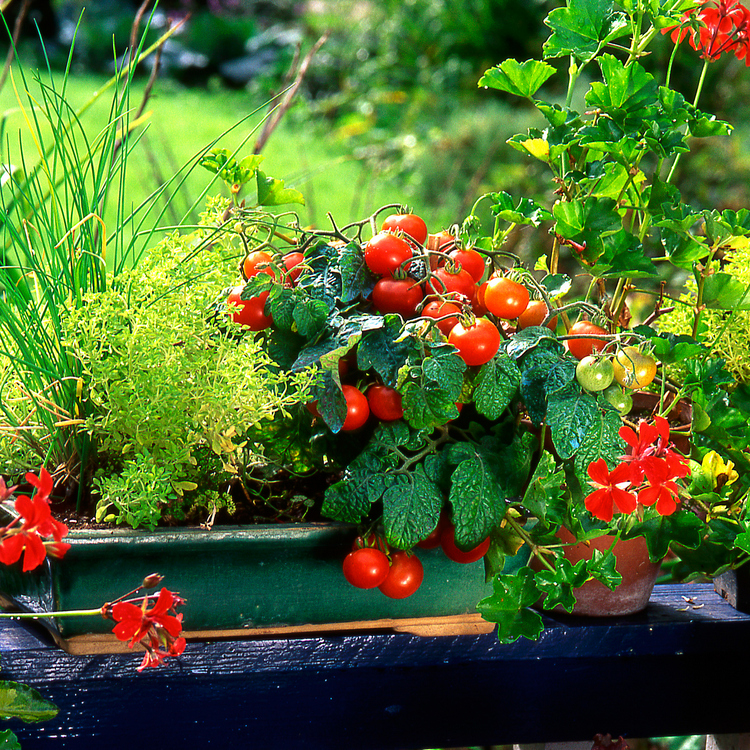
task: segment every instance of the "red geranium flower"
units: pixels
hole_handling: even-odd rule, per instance
[[[631,484],[631,474],[629,465],[623,462],[610,472],[604,459],[600,459],[589,464],[588,471],[592,486],[599,488],[585,498],[585,507],[596,517],[606,522],[612,521],[615,506],[621,513],[631,513],[637,508],[636,496],[624,489]]]
[[[638,494],[638,502],[646,506],[656,505],[657,512],[663,516],[673,514],[677,507],[679,489],[672,476],[667,461],[663,459],[657,459],[646,467],[646,476],[648,483]]]
[[[750,11],[737,0],[704,0],[702,6],[685,14],[680,25],[664,29],[662,33],[671,33],[671,38],[677,44],[689,35],[690,45],[707,60],[714,61],[726,52],[732,52],[739,60],[744,60],[746,65],[750,65]]]
[[[31,499],[26,495],[17,496],[14,506],[18,516],[7,526],[0,530],[0,563],[9,565],[18,561],[23,553],[23,572],[32,570],[42,564],[48,551],[55,557],[62,557],[71,546],[61,540],[68,532],[67,526],[52,517],[48,499],[53,487],[51,476],[45,469],[41,469],[39,476],[28,474],[26,478],[38,490]],[[41,537],[52,537],[54,542],[46,542]],[[18,526],[19,521],[23,522]]]
[[[113,631],[119,640],[126,641],[131,649],[138,641],[147,649],[144,659],[138,671],[150,666],[159,666],[165,658],[181,654],[185,647],[185,639],[181,637],[182,627],[182,615],[171,614],[183,601],[180,597],[163,587],[153,608],[147,608],[150,597],[143,597],[140,607],[132,602],[117,602],[107,610],[105,605],[104,613],[118,622]]]

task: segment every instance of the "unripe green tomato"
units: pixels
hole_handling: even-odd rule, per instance
[[[633,400],[630,392],[624,392],[619,384],[613,383],[603,393],[604,398],[622,415],[628,414],[631,410],[633,406]]]
[[[593,392],[603,391],[611,385],[614,379],[614,371],[610,359],[589,355],[580,360],[576,367],[576,377],[580,385],[586,390]]]

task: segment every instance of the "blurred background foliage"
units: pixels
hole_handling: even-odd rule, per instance
[[[508,57],[538,57],[548,32],[542,21],[556,0],[277,0],[165,0],[149,10],[153,38],[182,19],[185,24],[166,45],[152,102],[152,123],[144,141],[143,172],[134,177],[137,187],[157,183],[225,129],[258,108],[287,85],[290,66],[326,34],[306,73],[295,101],[264,150],[271,168],[308,198],[300,217],[307,224],[324,225],[330,211],[339,223],[361,218],[383,203],[403,201],[421,213],[435,230],[461,220],[481,193],[498,190],[533,196],[549,189],[543,165],[504,145],[509,136],[540,124],[520,100],[476,88],[482,71]],[[46,67],[40,35],[51,67],[64,68],[73,42],[74,79],[82,98],[110,73],[127,48],[137,4],[121,0],[6,0],[4,15],[11,30],[19,13],[26,16],[19,45],[25,66]],[[732,137],[700,145],[680,164],[682,193],[699,207],[736,208],[750,205],[750,120],[747,116],[750,73],[733,57],[711,66],[701,108],[728,118],[739,127]],[[672,84],[692,100],[700,60],[686,45],[677,54]],[[672,51],[666,36],[652,59],[643,63],[656,69]],[[263,110],[228,137],[239,143],[249,128],[260,127]],[[6,90],[0,91],[0,108],[12,109],[13,99]],[[538,248],[521,246],[518,251],[536,256]],[[545,97],[562,99],[564,93],[544,90]]]

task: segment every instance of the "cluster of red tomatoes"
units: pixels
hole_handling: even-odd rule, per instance
[[[400,599],[410,596],[418,589],[424,579],[424,569],[421,560],[415,553],[396,549],[390,549],[383,538],[374,536],[356,537],[352,550],[345,558],[343,564],[344,577],[353,586],[363,589],[377,588],[389,598]],[[446,556],[455,562],[465,564],[476,562],[486,555],[490,545],[489,536],[477,547],[467,551],[459,549],[455,543],[455,529],[446,516],[442,516],[434,532],[416,546],[426,549],[441,547]]]

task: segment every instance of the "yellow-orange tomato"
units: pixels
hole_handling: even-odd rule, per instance
[[[637,389],[646,387],[654,380],[657,370],[657,364],[653,357],[642,353],[633,345],[619,350],[612,362],[615,380],[622,386],[631,389]]]

